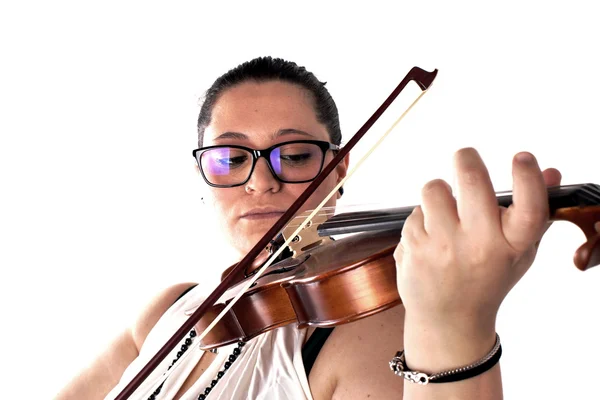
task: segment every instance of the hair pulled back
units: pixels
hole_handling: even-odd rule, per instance
[[[198,136],[198,145],[202,147],[205,128],[210,124],[213,108],[220,95],[229,88],[247,81],[262,82],[277,80],[301,86],[312,94],[316,119],[326,127],[332,143],[339,145],[341,141],[341,132],[337,107],[331,95],[325,87],[326,82],[320,82],[314,74],[293,62],[268,56],[258,58],[245,62],[230,70],[215,80],[211,87],[206,91],[197,122]]]

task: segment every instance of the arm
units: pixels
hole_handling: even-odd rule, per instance
[[[515,158],[513,164],[513,204],[508,208],[499,208],[488,173],[480,157],[474,149],[463,149],[456,154],[455,161],[457,191],[455,199],[448,184],[439,180],[428,183],[423,189],[421,206],[417,207],[405,223],[401,242],[396,251],[398,289],[406,310],[404,329],[404,348],[407,364],[410,370],[431,374],[468,365],[479,360],[491,350],[495,342],[496,316],[500,305],[508,293],[527,271],[534,259],[538,244],[548,226],[548,202],[546,186],[560,184],[560,173],[553,169],[542,172],[533,156],[524,152]],[[500,369],[497,363],[493,368],[477,376],[455,382],[420,385],[405,381],[404,400],[455,399],[499,400],[503,398]]]
[[[116,386],[125,370],[138,355],[141,347],[150,331],[164,313],[186,289],[190,287],[192,283],[185,283],[169,287],[153,299],[145,308],[133,325],[121,333],[98,358],[85,368],[64,388],[60,391],[56,398],[58,400],[88,399],[89,400],[102,399]]]

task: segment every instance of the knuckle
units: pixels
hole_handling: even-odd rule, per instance
[[[444,241],[440,241],[442,242],[438,242],[435,254],[437,259],[438,258],[441,266],[445,266],[449,267],[455,264],[457,259],[457,253],[454,247],[451,243]]]
[[[526,247],[530,245],[535,241],[541,239],[544,233],[544,230],[546,226],[546,220],[541,215],[537,214],[528,214],[519,219],[516,225],[517,230],[521,231],[521,235],[522,241],[521,245]]]
[[[536,211],[523,212],[519,217],[518,224],[519,228],[530,232],[541,231],[545,228],[547,221],[547,215],[542,211]]]
[[[471,185],[477,185],[486,180],[487,178],[487,170],[478,152],[473,148],[463,148],[456,152],[455,157],[455,165],[459,180],[462,184]]]
[[[395,250],[393,254],[393,258],[397,268],[401,268],[405,267],[407,263],[410,264],[415,255],[409,245],[407,245],[406,241],[402,240],[398,245]]]
[[[403,259],[405,250],[405,243],[401,240],[400,242],[394,251],[393,256],[394,259],[396,263],[397,264],[401,263]]]
[[[402,236],[404,239],[411,234],[414,230],[418,228],[418,224],[417,221],[422,213],[420,206],[416,206],[413,210],[405,220],[403,224],[402,232]]]
[[[463,183],[470,186],[475,186],[479,184],[484,181],[485,177],[484,173],[480,169],[473,167],[466,167],[461,172]]]
[[[393,254],[393,257],[397,265],[406,264],[412,264],[416,263],[419,264],[423,263],[424,257],[428,253],[424,251],[424,243],[416,241],[411,235],[404,236],[403,235]]]

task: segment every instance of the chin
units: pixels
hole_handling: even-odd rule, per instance
[[[234,246],[242,256],[245,256],[258,242],[264,235],[268,230],[260,230],[259,232],[255,231],[251,233],[246,232],[246,233],[237,232],[233,237],[233,244]]]

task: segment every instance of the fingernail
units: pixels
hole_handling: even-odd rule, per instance
[[[525,152],[524,152],[517,154],[516,157],[515,157],[518,162],[525,164],[534,164],[535,160],[535,159],[531,153]]]

